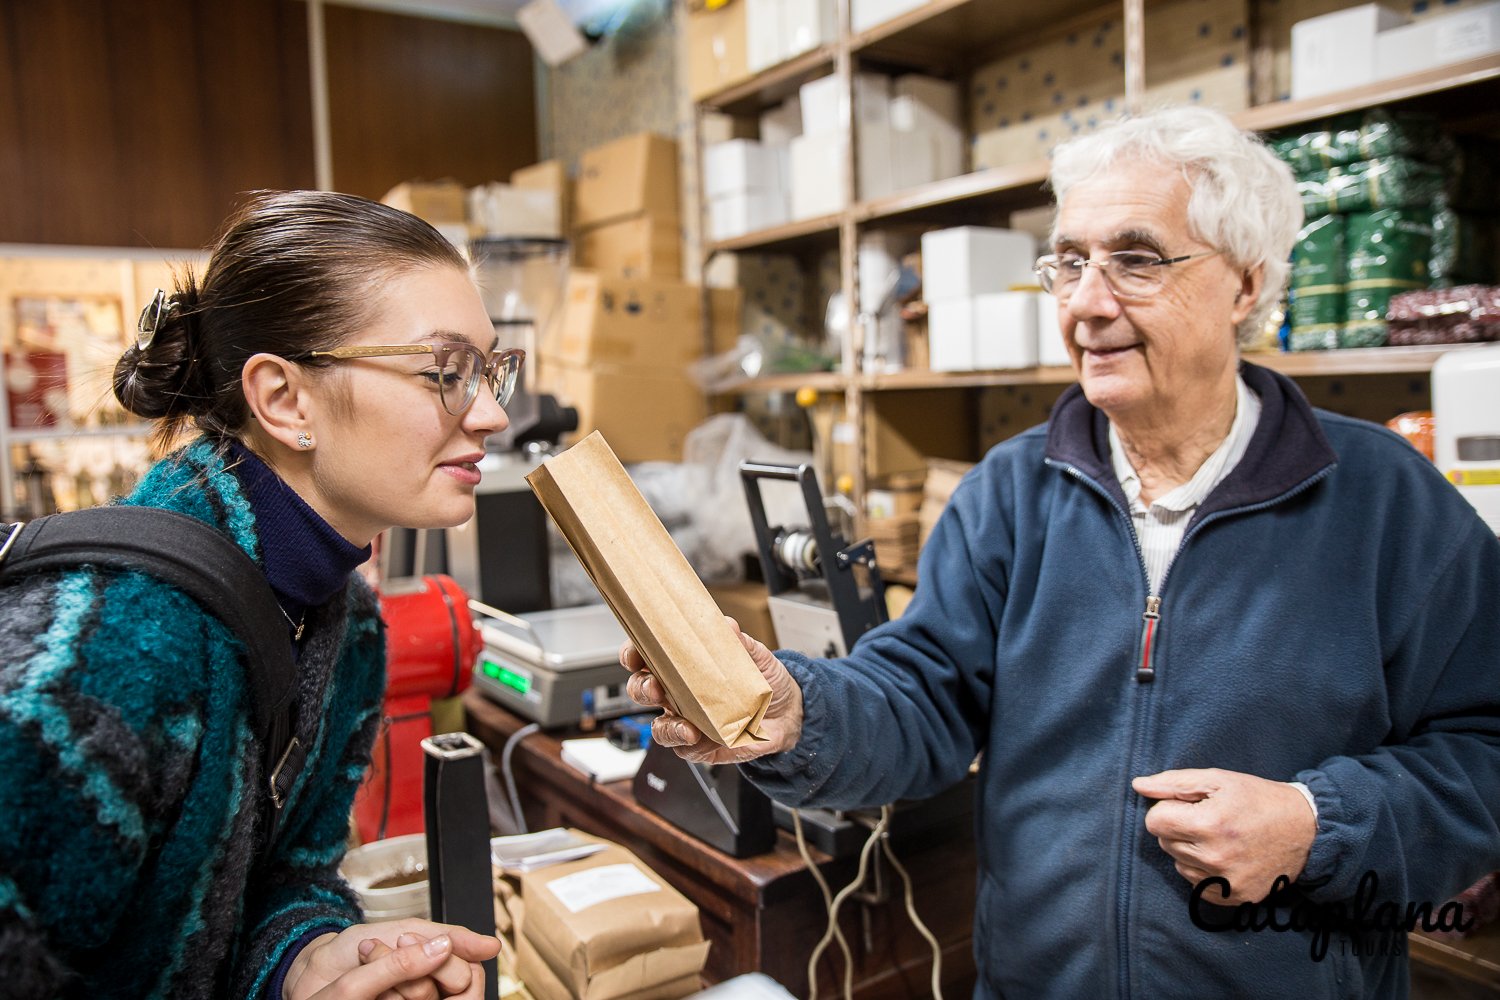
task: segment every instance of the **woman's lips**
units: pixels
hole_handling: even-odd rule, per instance
[[[460,481],[469,485],[477,485],[481,480],[482,476],[476,464],[468,461],[443,463],[440,468]]]

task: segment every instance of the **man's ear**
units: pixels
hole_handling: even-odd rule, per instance
[[[290,450],[298,451],[298,434],[312,434],[312,404],[306,373],[296,364],[276,355],[259,352],[248,359],[242,369],[242,387],[251,413],[264,433]]]
[[[1264,281],[1264,263],[1242,272],[1239,288],[1235,298],[1232,316],[1235,327],[1248,316],[1259,300]]]

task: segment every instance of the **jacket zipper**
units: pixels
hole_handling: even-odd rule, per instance
[[[1154,655],[1160,641],[1161,613],[1161,597],[1150,593],[1149,575],[1133,522],[1129,515],[1103,487],[1072,465],[1044,458],[1044,464],[1060,468],[1101,495],[1125,520],[1132,537],[1148,595],[1142,617],[1142,653],[1136,671],[1137,682],[1143,684],[1155,678]],[[1131,838],[1128,833],[1123,839],[1119,885],[1116,897],[1117,927],[1117,989],[1122,999],[1131,996],[1130,980],[1128,912],[1133,870],[1130,853]],[[1328,466],[1281,495],[1259,503],[1213,513],[1191,528],[1184,536],[1178,548],[1179,555],[1186,544],[1205,524],[1231,513],[1247,513],[1264,509],[1285,501],[1309,488],[1328,474],[1333,466]],[[1127,774],[1140,758],[1146,708],[1138,704],[1133,724]],[[1139,799],[1127,786],[1125,816],[1127,830],[1139,824]],[[1150,689],[1142,689],[1143,696]]]
[[[1154,656],[1156,645],[1156,634],[1160,626],[1161,618],[1160,610],[1161,600],[1158,595],[1147,596],[1145,609],[1142,616],[1141,658],[1136,671],[1136,681],[1145,683],[1155,680]]]

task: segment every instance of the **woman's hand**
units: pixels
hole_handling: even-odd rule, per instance
[[[627,692],[638,704],[663,708],[663,715],[652,723],[652,739],[659,744],[675,748],[680,757],[691,762],[713,764],[736,764],[793,748],[800,737],[803,719],[803,704],[801,689],[785,667],[764,644],[741,632],[735,619],[725,617],[771,688],[772,698],[759,728],[764,741],[742,747],[727,748],[703,735],[697,727],[671,709],[666,692],[659,679],[651,673],[639,651],[628,640],[621,648],[620,663],[632,673],[627,683]]]
[[[459,927],[416,918],[372,924],[355,925],[337,934],[324,935],[307,944],[293,962],[283,985],[282,996],[288,1000],[436,1000],[447,997],[477,998],[482,996],[483,976],[478,963],[497,956],[499,940]]]

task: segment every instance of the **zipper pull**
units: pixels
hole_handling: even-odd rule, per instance
[[[1152,595],[1147,598],[1145,610],[1142,615],[1143,621],[1142,631],[1141,658],[1136,674],[1137,681],[1144,683],[1154,681],[1155,671],[1153,664],[1156,633],[1160,620],[1160,607],[1161,601],[1158,596]]]

